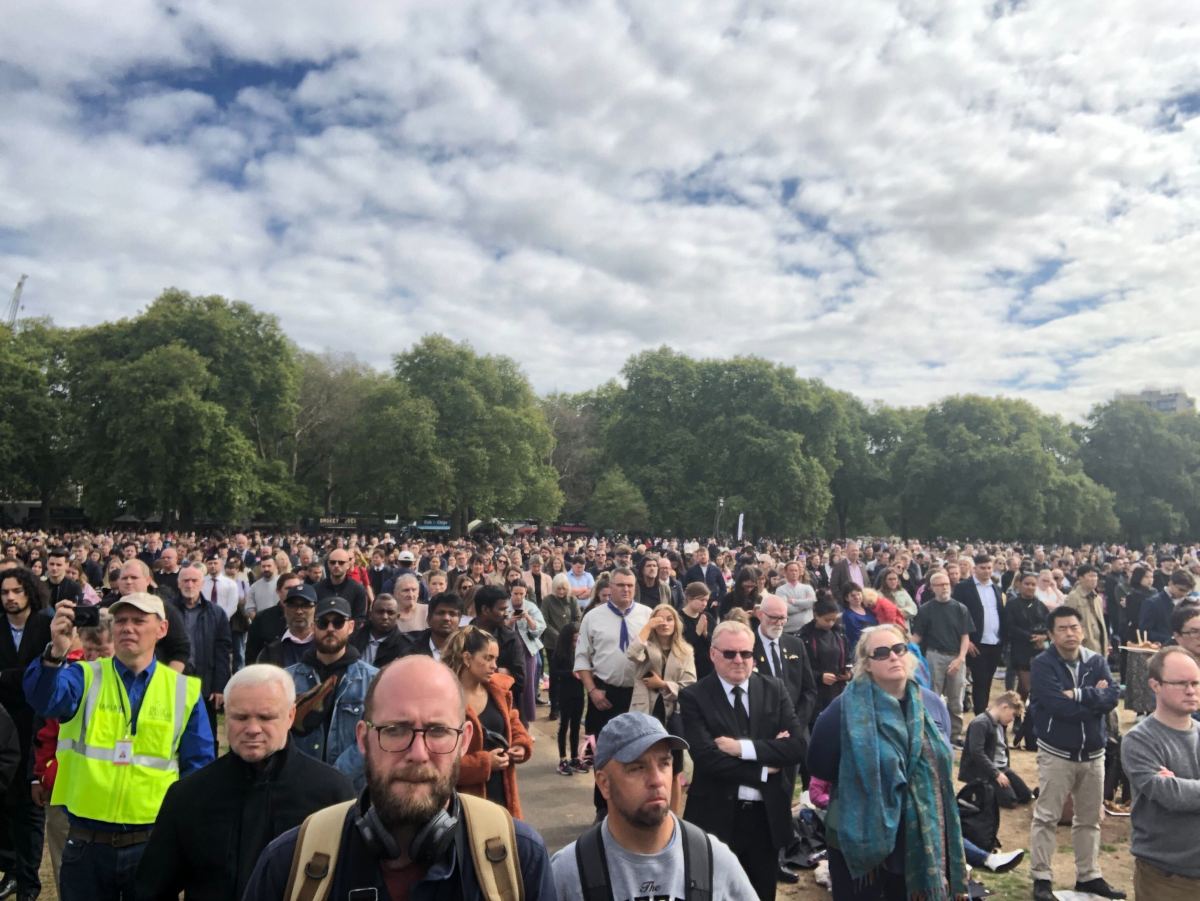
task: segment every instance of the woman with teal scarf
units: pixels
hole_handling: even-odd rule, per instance
[[[945,702],[913,679],[914,662],[904,630],[894,624],[865,628],[855,649],[852,681],[818,718],[810,742],[809,767],[812,774],[833,784],[826,829],[834,901],[950,901],[967,897],[967,875],[952,772],[952,753],[948,742],[949,718]]]

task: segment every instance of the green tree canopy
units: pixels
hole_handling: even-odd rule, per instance
[[[638,488],[629,481],[619,467],[611,467],[602,474],[587,505],[587,517],[590,525],[599,530],[608,530],[630,533],[644,532],[649,526],[650,516],[646,502]]]

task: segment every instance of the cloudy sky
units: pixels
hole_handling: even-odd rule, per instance
[[[757,353],[869,399],[916,403],[963,391],[1017,395],[1073,417],[1122,388],[1177,384],[1200,396],[1200,2],[1196,0],[932,0],[829,2],[508,2],[283,2],[21,0],[6,5],[0,46],[0,297],[26,272],[25,312],[72,325],[135,313],[167,286],[237,297],[275,314],[302,347],[354,353],[378,366],[431,330],[519,359],[539,391],[584,389],[614,375],[631,352],[665,343],[698,357]]]

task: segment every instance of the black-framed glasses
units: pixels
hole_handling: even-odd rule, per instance
[[[902,658],[910,651],[906,643],[897,643],[892,645],[879,647],[870,652],[867,656],[872,660],[877,661],[885,661],[892,655]]]
[[[1200,629],[1186,629],[1178,633],[1181,637],[1192,637],[1200,635]]]
[[[775,615],[763,614],[762,618],[764,621],[774,623],[784,623],[788,620],[788,615]]]
[[[339,630],[343,628],[347,621],[347,617],[341,614],[330,614],[320,618],[316,623],[317,628],[323,630],[335,629]]]
[[[406,723],[386,723],[378,724],[364,720],[365,725],[376,732],[379,745],[382,750],[389,753],[404,753],[412,746],[417,734],[421,734],[428,752],[438,754],[450,754],[456,749],[464,729],[443,725],[433,725],[422,728],[418,728]]]
[[[717,649],[727,661],[732,661],[738,659],[739,657],[743,660],[751,660],[753,657],[753,650],[731,650]]]

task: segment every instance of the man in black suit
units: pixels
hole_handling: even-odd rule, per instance
[[[715,672],[680,692],[680,709],[695,768],[683,817],[725,841],[741,861],[760,899],[775,898],[779,850],[792,840],[791,799],[782,769],[799,765],[806,755],[807,741],[788,694],[780,681],[754,673],[754,635],[748,627],[736,621],[725,621],[713,631],[710,653]]]
[[[831,566],[829,578],[829,588],[835,598],[840,602],[844,596],[847,585],[853,583],[863,587],[869,587],[871,583],[869,574],[865,564],[861,561],[859,545],[854,541],[847,541],[845,551],[845,555],[836,563]]]
[[[756,612],[754,659],[756,671],[762,675],[777,678],[784,684],[807,739],[807,725],[812,718],[817,698],[817,686],[803,641],[798,636],[782,634],[788,618],[786,601],[779,596],[765,595]],[[783,769],[790,797],[794,793],[797,771],[796,766]],[[784,866],[781,860],[778,880],[793,883],[798,882],[798,876]]]
[[[3,811],[0,817],[7,825],[8,837],[0,859],[9,881],[15,880],[15,885],[5,887],[23,897],[36,898],[41,889],[39,874],[44,839],[44,810],[33,802],[27,775],[31,770],[32,741],[34,732],[35,713],[24,696],[21,680],[25,668],[41,654],[50,640],[50,617],[46,615],[46,593],[44,585],[27,568],[15,567],[0,573],[0,601],[3,605],[4,617],[0,621],[0,702],[13,720],[19,741],[21,756],[14,787],[3,796]]]
[[[992,682],[1001,657],[1001,651],[1006,635],[1003,596],[992,580],[993,561],[989,555],[981,554],[974,557],[974,578],[959,580],[951,596],[964,605],[971,614],[974,628],[969,637],[967,666],[972,676],[972,697],[974,714],[979,715],[988,709]]]
[[[409,643],[397,626],[399,610],[398,601],[391,594],[383,594],[375,598],[370,607],[366,629],[357,629],[350,635],[349,644],[359,652],[359,657],[363,662],[379,668],[402,655]]]
[[[707,585],[710,591],[710,605],[714,607],[727,590],[724,578],[719,568],[709,562],[709,553],[707,548],[701,546],[696,549],[692,556],[693,563],[688,569],[683,580],[685,586],[694,582],[701,582]]]

